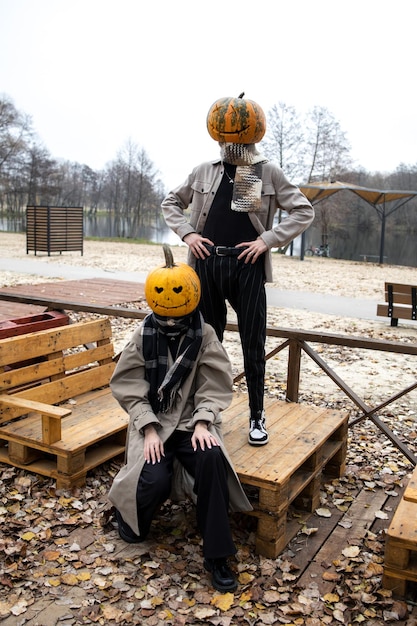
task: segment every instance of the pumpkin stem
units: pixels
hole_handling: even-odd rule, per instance
[[[245,93],[246,92],[242,92],[238,97],[239,99],[244,97]]]
[[[163,251],[164,251],[166,267],[171,268],[175,266],[172,251],[169,245],[167,244],[163,244]]]

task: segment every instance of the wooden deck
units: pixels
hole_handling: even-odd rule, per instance
[[[55,301],[68,300],[82,304],[108,306],[136,302],[144,302],[144,285],[140,283],[110,279],[93,278],[95,279],[69,280],[46,283],[41,283],[33,285],[27,284],[8,287],[1,287],[1,291],[6,294],[12,294]],[[45,305],[27,304],[23,302],[13,302],[0,299],[0,321],[28,315],[35,315],[42,312],[47,308]]]

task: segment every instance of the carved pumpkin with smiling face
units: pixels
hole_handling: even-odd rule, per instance
[[[210,135],[214,140],[223,143],[229,143],[252,144],[261,141],[266,131],[266,122],[265,115],[261,107],[254,101],[243,98],[244,92],[237,98],[227,97],[218,99],[210,108],[207,117],[207,128]]]
[[[183,317],[193,312],[199,304],[201,293],[200,279],[192,267],[183,263],[175,264],[173,258],[172,251],[168,245],[164,243],[163,247],[165,258],[165,265],[152,270],[148,275],[146,280],[144,289],[147,302],[153,312],[163,317]]]

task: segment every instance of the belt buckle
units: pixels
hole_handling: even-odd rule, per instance
[[[215,246],[214,251],[215,249],[215,254],[222,257],[227,255],[227,250],[225,246]],[[221,251],[219,250],[223,250],[223,254]]]

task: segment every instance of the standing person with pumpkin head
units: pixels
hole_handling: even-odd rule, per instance
[[[227,300],[236,312],[242,348],[249,400],[249,431],[248,440],[251,445],[265,445],[268,441],[264,404],[266,322],[266,305],[265,282],[272,282],[271,249],[285,247],[308,227],[314,219],[314,209],[299,189],[288,181],[280,168],[263,157],[255,146],[263,138],[266,128],[265,116],[260,106],[251,100],[245,100],[243,92],[238,98],[220,98],[210,107],[207,117],[207,126],[210,136],[220,144],[220,158],[195,167],[184,183],[172,190],[162,202],[162,210],[166,223],[189,247],[188,261],[200,277],[202,293],[200,309],[205,320],[214,327],[218,337],[222,342],[227,319]],[[279,208],[289,215],[275,226],[274,218]],[[184,214],[189,209],[189,218]]]
[[[137,543],[147,538],[156,511],[167,498],[180,499],[188,495],[196,501],[197,523],[203,538],[204,567],[211,572],[213,586],[221,592],[232,591],[237,587],[236,579],[228,564],[227,558],[236,552],[231,533],[228,516],[229,510],[247,511],[252,509],[232,465],[222,440],[221,413],[230,404],[232,397],[232,375],[230,361],[212,327],[205,323],[197,308],[201,294],[199,277],[188,264],[175,264],[169,246],[164,246],[166,265],[149,272],[145,285],[145,295],[152,312],[144,320],[122,352],[110,382],[112,393],[129,416],[125,464],[116,475],[108,496],[116,509],[116,518],[121,538],[130,543]]]

